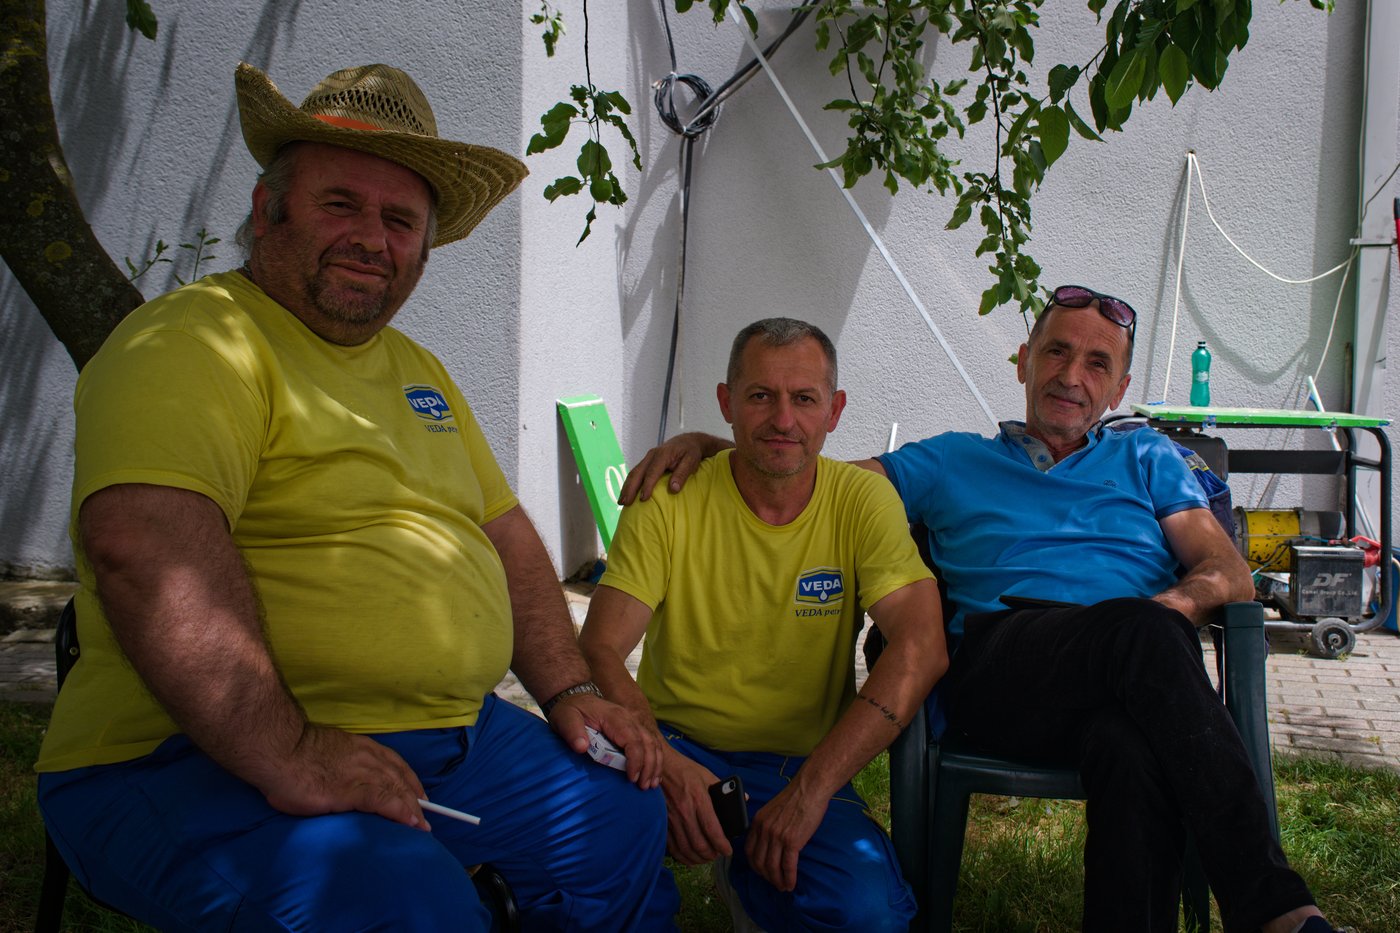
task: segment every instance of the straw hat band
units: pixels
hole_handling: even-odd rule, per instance
[[[367,131],[379,131],[383,128],[367,122],[329,114],[315,114],[314,118],[328,124],[348,129]]]

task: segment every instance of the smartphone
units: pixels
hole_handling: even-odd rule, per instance
[[[727,837],[733,838],[743,833],[750,826],[745,796],[741,779],[736,774],[716,782],[708,788],[712,804],[720,822],[722,830]]]

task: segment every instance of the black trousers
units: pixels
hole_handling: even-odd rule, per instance
[[[1272,837],[1265,804],[1239,734],[1204,671],[1198,632],[1182,614],[1148,599],[1126,598],[1080,607],[1008,611],[971,616],[943,683],[950,724],[991,752],[1078,767],[1088,796],[1083,931],[1176,931],[1182,853],[1187,828],[1193,836],[1227,931],[1250,931],[1313,898]]]

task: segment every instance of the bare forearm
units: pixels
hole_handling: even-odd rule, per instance
[[[484,526],[505,567],[514,626],[514,649],[511,667],[528,691],[542,704],[566,688],[591,679],[588,668],[579,650],[572,620],[551,560],[533,525],[519,506]]]
[[[281,678],[263,636],[255,591],[216,505],[196,493],[133,485],[101,491],[85,502],[79,516],[84,548],[97,580],[97,593],[119,646],[158,701],[182,731],[224,768],[262,788],[301,739],[305,725],[303,714]]]
[[[913,716],[947,666],[946,655],[892,643],[884,652],[847,710],[813,751],[798,773],[796,781],[809,788],[815,799],[827,800],[897,737]]]
[[[647,699],[627,668],[624,659],[607,646],[593,645],[586,638],[581,642],[585,659],[592,673],[593,679],[607,699],[631,711],[641,723],[659,733],[659,729]]]
[[[1209,622],[1215,611],[1228,602],[1253,599],[1254,591],[1251,578],[1242,560],[1235,557],[1222,557],[1204,561],[1197,565],[1176,584],[1159,594],[1156,600],[1181,612],[1198,627]]]

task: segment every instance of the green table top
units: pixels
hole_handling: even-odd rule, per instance
[[[1130,406],[1133,412],[1161,422],[1175,422],[1223,425],[1261,425],[1359,428],[1387,426],[1391,419],[1342,412],[1299,410],[1159,405],[1135,403]]]

